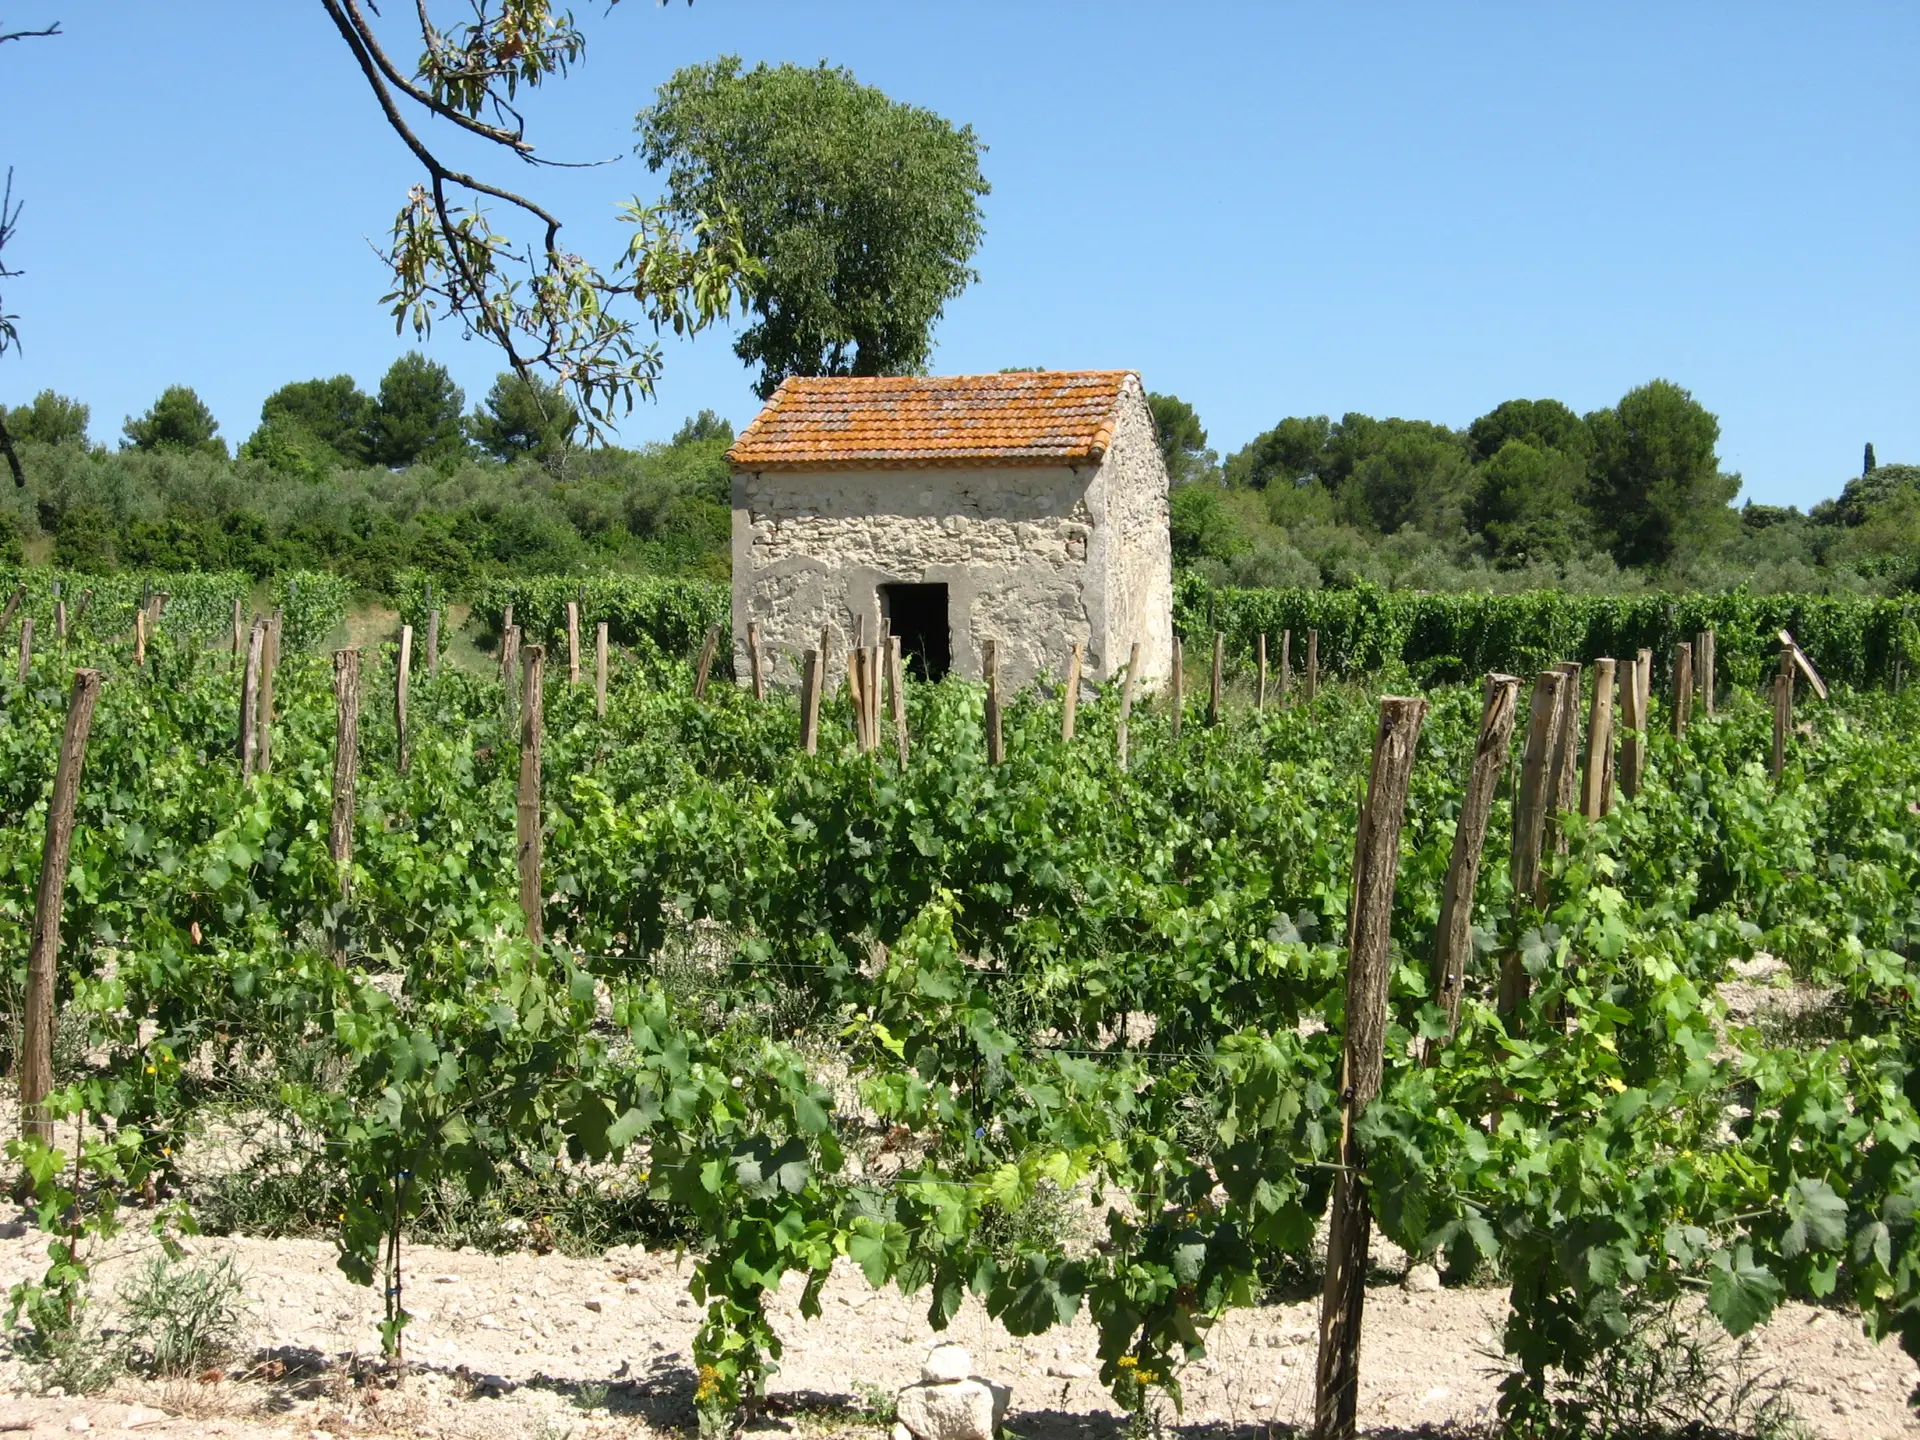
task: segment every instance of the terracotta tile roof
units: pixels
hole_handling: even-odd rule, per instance
[[[1131,371],[1062,371],[945,377],[794,377],[787,379],[727,453],[735,468],[745,470],[1097,464],[1111,442],[1118,406]]]

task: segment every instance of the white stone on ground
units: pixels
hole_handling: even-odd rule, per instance
[[[937,1384],[968,1379],[972,1370],[972,1358],[965,1346],[952,1342],[942,1342],[932,1346],[922,1367],[921,1376],[922,1383]]]

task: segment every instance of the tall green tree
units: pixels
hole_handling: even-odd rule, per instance
[[[1218,457],[1207,445],[1207,433],[1192,405],[1171,394],[1149,393],[1147,399],[1154,423],[1158,445],[1172,482],[1177,484],[1207,477],[1213,472]]]
[[[754,390],[764,399],[789,375],[897,375],[923,372],[931,355],[932,329],[945,307],[977,276],[969,262],[984,233],[980,201],[990,190],[979,165],[983,147],[970,127],[957,127],[931,111],[893,100],[842,68],[759,65],[746,71],[736,55],[677,71],[637,119],[640,155],[667,177],[669,210],[685,222],[723,213],[734,223],[746,252],[764,268],[749,305],[756,318],[736,340],[736,354],[759,371]]]
[[[50,389],[42,389],[28,405],[11,409],[0,407],[0,423],[4,423],[16,439],[51,445],[85,445],[91,409],[84,403],[58,394]]]
[[[506,462],[526,456],[545,464],[555,464],[566,454],[581,423],[581,416],[561,387],[509,371],[501,373],[468,423],[473,441],[485,452]]]
[[[343,466],[365,465],[369,459],[369,431],[375,406],[373,399],[361,390],[350,374],[288,383],[269,395],[262,404],[261,423],[282,432],[295,430],[328,448]]]
[[[368,456],[373,463],[393,468],[448,462],[466,455],[468,447],[464,419],[465,395],[445,367],[411,351],[394,362],[381,381],[367,427]]]
[[[1739,489],[1739,477],[1721,474],[1717,456],[1718,420],[1684,388],[1667,380],[1656,380],[1630,391],[1615,407],[1585,417],[1594,440],[1590,495],[1594,514],[1609,539],[1615,559],[1622,565],[1658,567],[1672,561],[1682,550],[1706,544],[1735,523],[1729,504]]]
[[[195,452],[227,458],[226,441],[217,437],[218,422],[191,387],[176,384],[167,387],[149,410],[139,417],[128,417],[124,423],[123,449]]]
[[[1506,401],[1468,425],[1468,447],[1475,462],[1485,463],[1493,458],[1509,440],[1519,439],[1535,448],[1551,448],[1578,461],[1583,469],[1593,450],[1593,438],[1584,419],[1561,402],[1551,399]]]
[[[1318,475],[1325,464],[1333,428],[1328,416],[1287,417],[1228,458],[1225,475],[1229,485],[1264,489],[1276,481],[1296,483]]]
[[[1586,542],[1586,513],[1582,503],[1586,469],[1579,460],[1554,447],[1516,438],[1507,440],[1477,472],[1478,487],[1466,514],[1469,526],[1483,536],[1493,560],[1505,569],[1542,561],[1565,562]]]

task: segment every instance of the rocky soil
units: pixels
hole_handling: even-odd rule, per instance
[[[265,1437],[410,1436],[577,1440],[689,1430],[693,1424],[691,1342],[700,1314],[686,1293],[687,1262],[672,1255],[616,1248],[600,1260],[411,1249],[407,1300],[416,1317],[407,1337],[415,1372],[395,1385],[378,1376],[377,1295],[345,1280],[325,1242],[201,1238],[190,1243],[197,1256],[233,1255],[248,1277],[251,1353],[193,1382],[123,1381],[103,1399],[29,1396],[20,1363],[0,1360],[0,1434]],[[1497,1338],[1505,1297],[1499,1289],[1434,1289],[1424,1267],[1409,1284],[1381,1284],[1368,1292],[1360,1419],[1367,1434],[1470,1433],[1489,1415],[1501,1371]],[[831,1279],[821,1320],[799,1318],[797,1285],[780,1294],[776,1312],[787,1347],[771,1410],[755,1429],[811,1436],[886,1436],[872,1401],[914,1380],[934,1335],[918,1302],[870,1288],[851,1268]],[[1785,1380],[1791,1400],[1816,1435],[1836,1440],[1920,1435],[1905,1401],[1920,1373],[1893,1343],[1871,1345],[1848,1314],[1789,1305],[1754,1340],[1752,1364]],[[1212,1332],[1209,1357],[1187,1369],[1183,1431],[1227,1437],[1298,1433],[1311,1420],[1315,1303],[1305,1299],[1232,1313]],[[971,1349],[976,1372],[1013,1388],[1009,1430],[1029,1440],[1119,1440],[1124,1424],[1095,1377],[1094,1334],[1085,1320],[1038,1339],[1012,1339],[970,1302],[945,1334]],[[16,1222],[0,1224],[0,1288],[41,1271],[44,1239]],[[141,1241],[129,1236],[102,1269],[95,1293],[110,1296],[119,1275],[143,1257]]]

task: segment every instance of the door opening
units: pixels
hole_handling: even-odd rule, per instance
[[[887,584],[879,587],[883,613],[891,634],[900,638],[904,666],[913,677],[922,681],[940,681],[951,669],[951,645],[948,609],[948,585],[923,583],[919,584]]]

